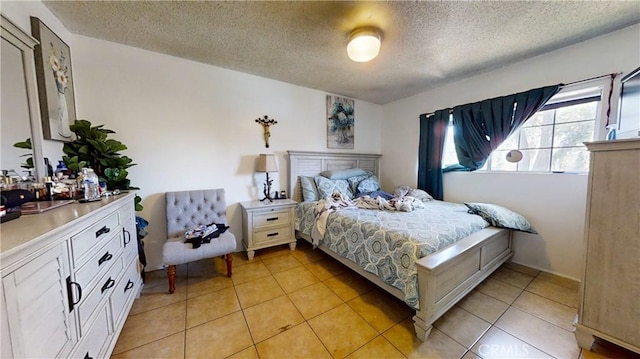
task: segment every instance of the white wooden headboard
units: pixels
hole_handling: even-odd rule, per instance
[[[325,170],[335,170],[353,168],[360,168],[366,171],[371,171],[379,177],[379,162],[380,154],[337,153],[325,152],[293,151],[288,151],[289,163],[289,174],[288,189],[292,199],[298,201],[302,201],[302,197],[299,176],[314,176]]]

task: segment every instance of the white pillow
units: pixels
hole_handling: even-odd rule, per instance
[[[316,184],[314,177],[300,176],[300,181],[301,185],[303,202],[311,202],[319,200],[319,196]]]
[[[366,171],[358,168],[351,168],[349,169],[333,170],[329,170],[321,172],[320,175],[327,178],[334,180],[339,179],[347,179],[347,178],[366,174]]]

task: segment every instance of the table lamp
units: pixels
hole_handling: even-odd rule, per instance
[[[271,187],[273,180],[269,178],[269,172],[277,172],[278,168],[274,154],[260,154],[258,161],[257,172],[266,172],[266,182],[263,188],[263,192],[265,197],[259,201],[269,200],[271,203],[273,200],[271,196]]]

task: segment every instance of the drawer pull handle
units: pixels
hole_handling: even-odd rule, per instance
[[[267,237],[271,237],[276,236],[280,233],[277,232],[268,234],[267,233]]]
[[[92,359],[94,358],[89,355],[89,352],[87,352],[84,357],[83,359]]]
[[[271,217],[273,218],[269,218],[265,219],[268,221],[272,221],[277,220],[280,218],[278,217]]]
[[[102,287],[101,289],[101,293],[103,293],[108,289],[114,286],[115,284],[115,280],[111,279],[111,276],[105,283]]]
[[[135,283],[130,280],[128,280],[128,282],[124,289],[125,294],[126,292],[126,291],[130,290],[134,285],[134,284]]]
[[[112,259],[113,257],[114,256],[107,251],[98,261],[98,266],[102,265],[103,263]]]
[[[82,289],[79,283],[71,281],[71,277],[69,275],[66,279],[67,289],[68,302],[69,308],[69,312],[72,312],[75,306],[79,303],[82,298]],[[76,286],[78,294],[78,300],[74,302],[73,299],[73,293],[72,286]]]
[[[123,235],[124,247],[126,247],[131,241],[131,233],[124,228],[123,229]]]
[[[95,237],[97,238],[101,236],[103,234],[109,233],[111,229],[106,226],[104,226],[95,233]]]

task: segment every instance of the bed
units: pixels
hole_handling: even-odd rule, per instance
[[[495,270],[512,256],[511,230],[492,227],[470,229],[468,236],[463,229],[462,239],[457,238],[450,244],[414,261],[413,267],[416,274],[412,279],[416,284],[399,285],[379,273],[380,277],[372,272],[371,268],[365,269],[361,261],[348,254],[334,243],[322,241],[318,248],[415,309],[416,313],[413,317],[416,336],[424,342],[428,337],[434,322]],[[357,168],[379,175],[379,160],[382,155],[372,154],[338,153],[295,151],[288,151],[289,163],[289,192],[294,200],[303,201],[299,176],[314,176],[325,170],[335,170]],[[296,237],[312,242],[309,231],[296,229]],[[298,217],[309,211],[307,205],[299,203],[295,213]],[[433,205],[453,206],[454,212],[459,211],[454,205],[439,201]],[[350,210],[349,216],[357,219],[359,214]],[[415,296],[406,294],[413,292],[406,288],[412,286],[415,290]],[[328,216],[340,215],[339,211]],[[296,222],[304,219],[297,217]],[[362,209],[358,211],[375,211]],[[369,217],[371,212],[366,212]]]

